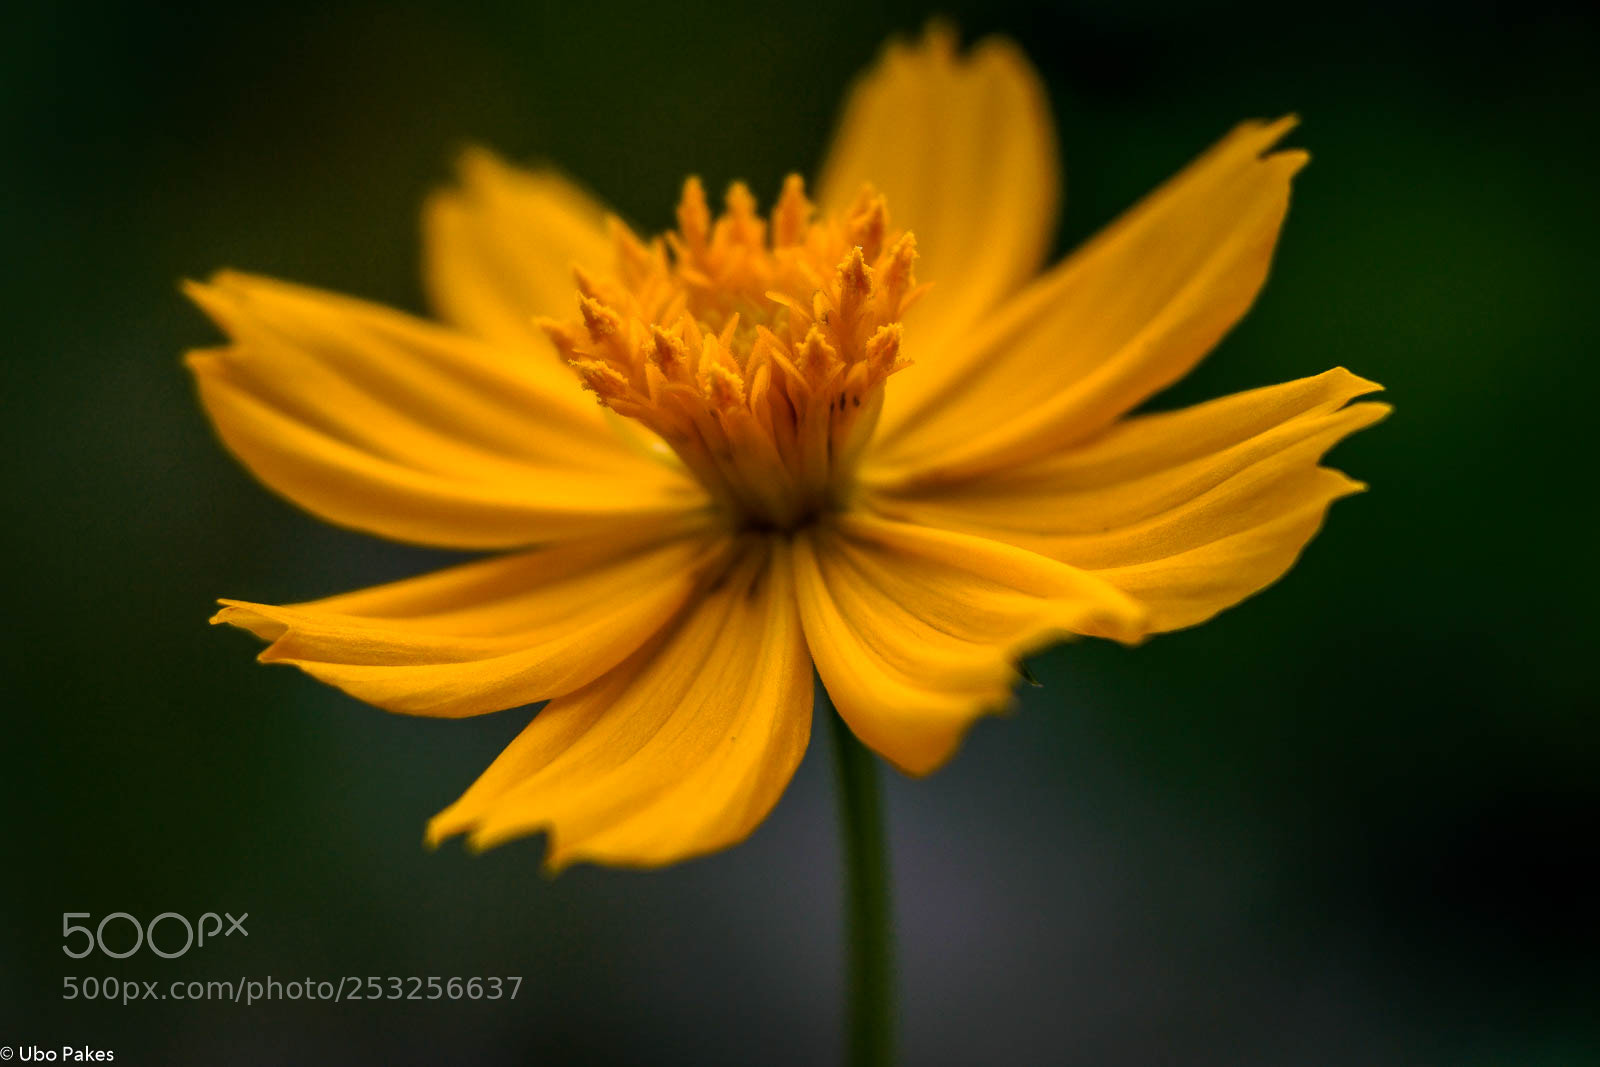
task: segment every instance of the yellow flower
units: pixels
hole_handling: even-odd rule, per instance
[[[289,607],[230,601],[216,617],[272,643],[263,653],[392,712],[455,718],[550,701],[473,786],[428,825],[430,841],[465,832],[478,847],[548,830],[548,861],[653,866],[722,848],[745,838],[777,801],[809,740],[814,666],[840,715],[859,738],[906,773],[927,774],[949,758],[974,719],[1008,705],[1019,655],[1071,634],[1130,641],[1200,622],[1279,578],[1320,525],[1329,503],[1362,487],[1318,460],[1337,440],[1383,417],[1383,404],[1347,402],[1378,387],[1341,369],[1168,413],[1128,416],[1131,409],[1187,372],[1245,312],[1263,283],[1302,151],[1273,149],[1293,122],[1245,123],[1074,255],[1036,277],[1053,232],[1059,180],[1051,120],[1036,76],[1013,45],[989,40],[962,56],[946,32],[916,42],[893,45],[854,90],[812,204],[799,177],[788,178],[768,217],[741,184],[714,218],[697,180],[684,186],[674,233],[643,241],[566,179],[469,153],[459,183],[426,205],[427,285],[447,327],[346,298],[229,272],[188,290],[230,339],[189,357],[205,407],[227,447],[267,485],[328,521],[398,540],[504,554],[422,577]]]

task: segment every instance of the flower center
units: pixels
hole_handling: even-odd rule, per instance
[[[677,211],[678,229],[647,244],[613,220],[618,253],[615,271],[605,277],[577,268],[578,316],[540,323],[584,382],[610,410],[637,420],[663,438],[724,508],[744,524],[792,529],[845,502],[857,458],[876,424],[887,376],[902,368],[900,316],[922,291],[913,280],[914,237],[890,231],[886,199],[866,187],[843,217],[816,219],[800,178],[791,174],[768,220],[757,214],[754,196],[739,182],[728,190],[723,214],[713,220],[699,179],[688,179]]]

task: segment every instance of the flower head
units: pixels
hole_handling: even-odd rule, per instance
[[[188,290],[229,336],[226,346],[190,354],[204,405],[227,446],[269,486],[327,520],[403,541],[500,553],[428,576],[287,607],[227,600],[216,618],[269,640],[263,661],[289,663],[374,705],[413,715],[464,716],[549,701],[467,793],[429,823],[431,841],[464,832],[480,847],[547,830],[549,863],[663,864],[741,841],[773,806],[808,744],[814,668],[854,734],[904,771],[923,775],[947,760],[974,719],[1008,705],[1019,655],[1067,635],[1130,641],[1200,622],[1277,579],[1316,531],[1330,502],[1362,487],[1318,462],[1336,441],[1383,416],[1383,404],[1349,402],[1378,387],[1341,369],[1160,415],[1128,413],[1194,365],[1246,311],[1263,282],[1302,153],[1274,149],[1293,122],[1245,123],[1074,255],[1040,274],[1059,187],[1051,122],[1037,80],[1014,46],[991,40],[965,55],[940,31],[893,46],[854,90],[814,196],[792,175],[764,214],[742,183],[730,187],[716,216],[698,179],[684,184],[672,233],[643,239],[564,178],[468,154],[459,186],[436,194],[426,210],[428,289],[446,325],[265,279],[226,272]]]

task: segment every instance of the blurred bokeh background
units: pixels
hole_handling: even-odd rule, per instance
[[[526,710],[458,723],[388,717],[288,670],[257,667],[253,639],[204,625],[214,596],[298,600],[421,571],[445,557],[368,540],[315,522],[255,485],[212,438],[177,359],[216,335],[177,294],[176,281],[234,265],[419,309],[417,207],[466,142],[560,163],[648,230],[666,226],[681,177],[744,178],[769,197],[786,171],[816,167],[845,86],[892,31],[915,31],[932,11],[912,4],[380,3],[185,6],[86,1],[14,7],[0,45],[6,485],[5,823],[0,865],[0,1045],[96,1045],[127,1063],[819,1063],[840,1050],[838,865],[828,751],[817,743],[774,815],[743,848],[649,875],[585,868],[546,880],[535,840],[472,858],[455,846],[425,852],[420,830],[528,719]],[[1592,19],[1541,2],[1312,6],[966,0],[943,6],[968,35],[1014,35],[1048,79],[1068,172],[1062,250],[1081,240],[1241,118],[1299,111],[1314,164],[1301,176],[1274,274],[1256,311],[1163,407],[1346,365],[1389,386],[1392,420],[1340,447],[1331,461],[1374,487],[1344,503],[1287,580],[1209,625],[1131,651],[1092,641],[1041,655],[1014,719],[982,723],[952,766],[923,783],[889,777],[908,1064],[1600,1064],[1600,717],[1595,714],[1595,319],[1597,40]],[[64,975],[152,978],[523,975],[516,1002],[65,1004]],[[249,933],[174,960],[72,961],[61,954],[61,913],[249,911]]]

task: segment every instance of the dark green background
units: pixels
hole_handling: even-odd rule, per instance
[[[118,1062],[826,1062],[839,1051],[838,871],[826,747],[817,743],[776,812],[745,847],[654,875],[581,868],[547,881],[532,840],[478,857],[420,846],[423,820],[457,795],[528,718],[526,711],[455,723],[387,717],[289,671],[255,666],[253,640],[204,625],[212,598],[304,599],[422,570],[443,558],[323,527],[256,486],[211,438],[177,358],[215,334],[177,295],[176,280],[234,265],[419,308],[417,206],[467,140],[558,162],[648,229],[665,225],[682,175],[746,179],[768,196],[786,170],[816,165],[844,86],[891,31],[917,29],[928,10],[833,2],[713,11],[640,3],[158,8],[104,2],[23,7],[0,38],[6,490],[5,843],[0,865],[0,1045],[111,1047]],[[1600,1064],[1598,721],[1594,712],[1596,283],[1594,24],[1539,3],[1240,7],[1202,12],[1162,1],[1065,5],[992,0],[947,6],[966,31],[1017,36],[1049,81],[1068,171],[1063,249],[1090,233],[1241,118],[1300,111],[1314,162],[1301,178],[1272,280],[1255,312],[1164,405],[1346,366],[1386,384],[1398,413],[1333,457],[1374,491],[1334,507],[1327,529],[1284,583],[1211,624],[1131,651],[1092,641],[1041,656],[1017,717],[980,726],[952,766],[925,782],[889,781],[904,980],[905,1051],[911,1064]],[[515,1003],[63,1004],[63,976],[524,975]],[[249,911],[249,933],[176,960],[73,961],[61,954],[61,912]]]

